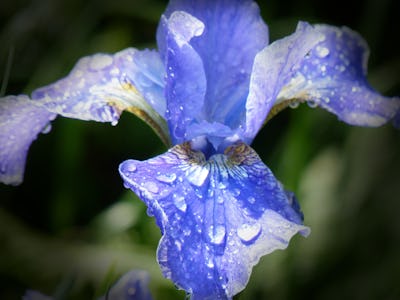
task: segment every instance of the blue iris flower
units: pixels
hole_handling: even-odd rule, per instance
[[[269,44],[268,26],[261,19],[258,7],[252,0],[172,0],[161,18],[157,33],[158,51],[148,50],[126,49],[113,55],[99,54],[82,58],[68,76],[48,86],[35,90],[30,97],[24,95],[4,97],[0,103],[0,179],[7,184],[19,184],[22,180],[25,160],[29,146],[46,124],[58,115],[86,120],[116,123],[123,110],[130,111],[147,122],[170,148],[168,152],[145,161],[127,160],[118,168],[126,187],[131,189],[147,204],[149,215],[154,216],[163,234],[156,254],[163,274],[195,299],[230,299],[247,285],[252,268],[262,256],[275,250],[286,248],[291,237],[297,233],[308,235],[309,229],[303,225],[303,217],[294,194],[286,190],[249,145],[268,118],[288,106],[304,102],[326,109],[348,124],[362,126],[379,126],[393,120],[396,125],[400,123],[400,99],[381,96],[366,81],[368,50],[365,41],[353,30],[325,25],[311,25],[301,21],[292,35]]]

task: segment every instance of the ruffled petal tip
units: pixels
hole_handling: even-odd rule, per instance
[[[381,126],[393,119],[400,106],[400,97],[386,97],[379,94],[368,84],[366,76],[367,72],[367,64],[369,51],[366,43],[360,35],[346,27],[341,28],[325,25],[315,25],[314,30],[325,36],[324,40],[314,46],[304,58],[297,73],[293,75],[291,79],[282,89],[275,104],[287,101],[308,102],[311,107],[321,107],[334,114],[341,120],[351,125],[373,127]]]
[[[50,123],[57,115],[49,112],[47,110],[37,106],[25,95],[19,96],[8,96],[0,99],[0,181],[6,184],[17,185],[23,181],[24,170],[28,151],[31,144],[37,137],[39,133],[50,131]]]

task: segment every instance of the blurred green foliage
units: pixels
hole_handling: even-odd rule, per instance
[[[147,269],[152,276],[151,289],[155,299],[184,299],[184,293],[175,289],[172,283],[163,278],[155,259],[155,253],[160,234],[152,219],[147,216],[145,206],[134,194],[125,190],[117,171],[118,164],[127,158],[146,159],[166,150],[148,126],[130,114],[123,114],[118,126],[58,118],[52,124],[53,130],[33,143],[28,158],[24,184],[18,187],[0,185],[0,299],[20,299],[27,287],[51,295],[67,295],[66,299],[92,299],[102,294],[117,277],[132,268]],[[308,239],[296,237],[285,251],[279,251],[263,258],[255,268],[248,287],[236,299],[400,299],[400,255],[400,173],[400,149],[399,132],[388,126],[377,129],[351,128],[324,111],[303,106],[295,110],[288,109],[270,121],[252,144],[264,161],[284,184],[298,195],[305,217],[305,223],[313,229]],[[25,93],[65,76],[80,57],[98,52],[114,52],[130,46],[138,48],[155,47],[155,33],[158,20],[166,5],[167,1],[147,0],[80,1],[76,0],[5,0],[0,2],[0,80],[2,91],[11,94]],[[272,41],[292,32],[298,20],[348,26],[360,32],[366,39],[371,49],[370,80],[373,86],[387,95],[400,94],[399,4],[396,0],[284,1],[259,1],[262,14],[269,25]]]

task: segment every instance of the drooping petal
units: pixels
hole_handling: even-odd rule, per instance
[[[102,297],[98,299],[100,300],[151,300],[152,297],[148,288],[149,276],[147,272],[138,270],[134,270],[127,273],[120,278],[115,285],[113,285],[109,291]]]
[[[158,248],[158,260],[164,275],[192,295],[193,299],[229,299],[242,290],[247,284],[252,268],[262,256],[275,250],[285,248],[292,236],[298,232],[306,235],[309,228],[302,226],[302,215],[293,194],[284,191],[281,185],[252,149],[243,143],[238,143],[226,149],[225,153],[213,155],[207,161],[202,153],[192,150],[188,142],[173,148],[164,154],[144,162],[132,160],[126,161],[120,165],[120,173],[126,186],[138,194],[147,205],[149,214],[154,215],[163,235]]]
[[[48,110],[66,117],[104,122],[109,122],[116,124],[123,110],[128,110],[144,120],[154,129],[164,142],[168,143],[168,131],[164,117],[166,109],[166,103],[163,95],[164,89],[164,69],[163,64],[157,52],[147,50],[139,51],[131,47],[113,55],[105,54],[97,54],[80,59],[68,76],[54,83],[36,90],[32,94],[32,99]]]
[[[35,140],[38,134],[46,128],[51,120],[55,118],[55,114],[35,105],[25,94],[18,96],[8,96],[0,99],[0,182],[15,185],[22,183],[24,172],[27,154],[31,143]]]
[[[314,46],[324,38],[324,36],[307,23],[300,22],[296,30],[292,35],[276,41],[259,52],[255,58],[253,70],[251,76],[250,89],[246,104],[246,110],[245,129],[243,134],[243,138],[246,142],[250,143],[262,126],[266,118],[272,107],[276,103],[276,98],[282,87],[288,83],[299,68],[304,58]]]
[[[359,34],[345,27],[340,28],[326,25],[316,25],[315,29],[325,36],[324,40],[317,44],[303,60],[301,67],[288,84],[280,92],[277,103],[296,100],[301,101],[308,101],[313,106],[319,106],[338,116],[339,119],[352,125],[367,126],[380,126],[392,119],[400,107],[400,97],[384,97],[374,90],[368,83],[366,77],[369,51],[366,43]]]
[[[166,62],[167,71],[175,75],[179,72],[180,76],[168,79],[167,90],[167,94],[172,95],[179,99],[179,105],[175,105],[175,100],[168,101],[168,108],[173,116],[182,114],[181,119],[193,120],[181,123],[174,121],[170,122],[170,126],[179,123],[181,135],[176,139],[176,143],[182,142],[181,134],[187,133],[186,140],[197,137],[192,134],[190,126],[200,121],[207,122],[211,124],[220,123],[232,128],[231,136],[240,125],[244,117],[243,113],[248,92],[251,72],[255,55],[268,44],[268,29],[260,16],[259,9],[256,3],[250,0],[238,1],[223,0],[219,1],[187,1],[177,0],[170,2],[164,15],[166,19],[171,19],[176,13],[182,16],[183,12],[198,21],[196,28],[191,30],[191,39],[186,39],[188,45],[179,48],[175,46],[177,38],[167,31],[165,23],[161,22],[158,32],[158,43],[161,54]],[[182,32],[188,28],[187,18],[182,18],[178,26]],[[176,91],[177,80],[183,91],[182,96],[178,93],[173,94],[168,92],[170,90]],[[183,107],[183,112],[178,111]],[[201,74],[196,76],[192,73]],[[172,135],[176,134],[172,130]],[[186,49],[190,48],[190,52]]]

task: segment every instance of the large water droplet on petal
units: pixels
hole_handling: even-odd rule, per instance
[[[310,101],[307,101],[308,106],[311,108],[315,108],[319,105],[318,104],[317,102],[313,100],[308,100]]]
[[[183,196],[174,194],[173,197],[174,204],[180,211],[185,212],[186,212],[187,206],[186,201],[185,203],[185,198]]]
[[[50,132],[52,127],[50,123],[49,123],[42,129],[41,133],[44,134],[46,134]]]
[[[219,245],[223,243],[225,238],[226,232],[226,231],[225,227],[221,225],[216,225],[218,226],[210,226],[208,231],[208,235],[210,239],[210,242],[216,245]]]
[[[316,50],[316,54],[321,58],[327,57],[326,56],[330,53],[329,49],[325,47],[317,46]]]
[[[254,224],[244,224],[240,226],[237,230],[237,233],[242,242],[247,243],[252,242],[256,239],[257,239],[261,232],[261,228],[260,224],[256,223]]]
[[[133,163],[127,163],[125,166],[125,171],[130,172],[135,172],[137,169],[136,165]]]
[[[173,174],[161,174],[157,176],[156,175],[156,179],[160,181],[161,182],[168,183],[172,183],[177,179],[176,174],[172,173]]]
[[[143,187],[150,192],[154,194],[157,194],[159,192],[159,188],[158,188],[157,184],[151,181],[147,181],[149,182],[145,182]]]

